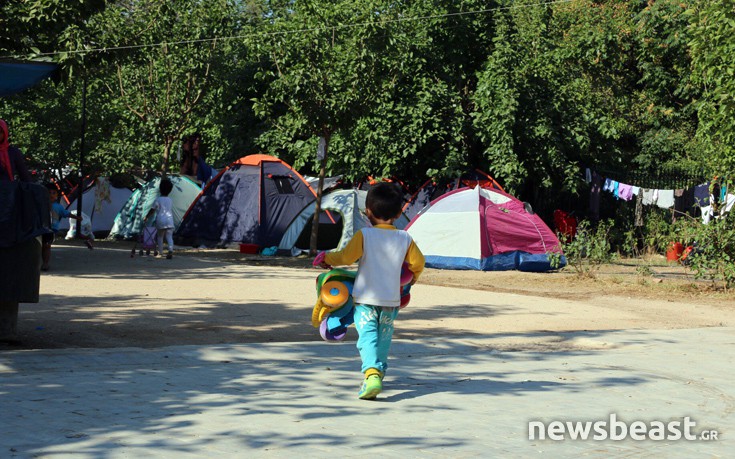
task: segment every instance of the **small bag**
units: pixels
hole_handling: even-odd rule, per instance
[[[156,248],[157,240],[157,231],[156,227],[143,227],[142,244],[142,248],[146,250],[151,250]]]
[[[94,241],[94,235],[92,229],[91,219],[86,213],[82,212],[81,230],[82,236]],[[69,229],[65,237],[65,239],[69,240],[75,238],[76,234],[77,220],[69,217]],[[75,216],[77,215],[77,211],[72,209],[71,214]]]

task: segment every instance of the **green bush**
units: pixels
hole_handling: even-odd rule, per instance
[[[722,281],[727,289],[735,285],[735,226],[735,215],[731,212],[722,217],[714,219],[708,224],[704,224],[697,220],[689,220],[682,228],[688,243],[694,244],[695,250],[685,258],[686,265],[694,272],[697,279],[706,279],[713,282]]]
[[[560,234],[561,245],[568,264],[580,276],[594,277],[601,264],[611,261],[614,257],[611,252],[610,233],[613,226],[612,221],[600,221],[595,228],[587,220],[583,220],[578,223],[576,236],[568,241]],[[560,254],[549,254],[553,266],[559,267]]]

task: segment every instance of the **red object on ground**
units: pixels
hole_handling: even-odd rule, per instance
[[[666,254],[666,258],[668,262],[680,262],[684,251],[684,247],[681,243],[677,242],[672,242],[667,250]]]
[[[565,237],[568,243],[576,236],[577,228],[577,218],[560,209],[556,209],[553,214],[555,227],[557,232]]]
[[[240,246],[240,253],[247,254],[256,254],[259,252],[260,246],[256,244],[246,243],[240,243],[239,248]]]

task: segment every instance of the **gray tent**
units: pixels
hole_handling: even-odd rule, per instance
[[[111,230],[116,218],[120,211],[128,201],[133,192],[127,188],[119,188],[112,185],[107,178],[99,177],[94,180],[93,185],[88,187],[84,192],[82,201],[83,205],[82,212],[86,214],[90,217],[92,225],[92,231],[95,233],[107,233]],[[69,219],[63,219],[58,226],[60,230],[69,230]],[[71,211],[76,211],[79,206],[76,199],[66,207]],[[71,234],[75,233],[75,224],[72,228]]]

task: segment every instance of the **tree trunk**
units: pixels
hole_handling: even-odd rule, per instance
[[[170,156],[171,149],[173,142],[172,138],[166,138],[164,145],[164,151],[163,156],[162,169],[161,169],[163,177],[167,176],[169,166]]]
[[[326,134],[324,137],[325,141],[324,156],[321,162],[317,190],[317,194],[315,206],[315,212],[313,217],[310,244],[310,254],[313,256],[317,254],[317,248],[319,224],[319,219],[321,208],[321,202],[323,193],[323,189],[329,145],[330,135]]]

